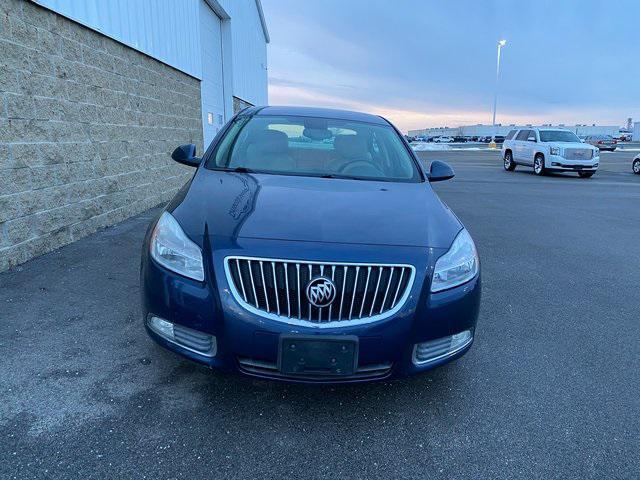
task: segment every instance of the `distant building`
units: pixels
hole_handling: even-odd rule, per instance
[[[463,136],[468,137],[481,136],[505,135],[511,130],[519,128],[534,127],[553,127],[570,130],[580,136],[599,134],[617,136],[620,130],[619,126],[585,125],[566,125],[562,124],[554,125],[550,124],[538,125],[514,125],[516,124],[505,125],[499,124],[494,126],[492,125],[476,124],[478,125],[461,126],[457,127],[439,127],[414,130],[409,130],[408,135],[413,137],[420,136],[430,137],[442,135],[451,136]],[[636,122],[636,129],[638,124]]]

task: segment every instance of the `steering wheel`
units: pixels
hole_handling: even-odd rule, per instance
[[[378,173],[382,175],[383,173],[376,165],[369,161],[365,160],[353,160],[347,162],[341,166],[338,170],[339,173],[343,173],[347,168],[357,166],[363,166],[368,167],[374,169]]]

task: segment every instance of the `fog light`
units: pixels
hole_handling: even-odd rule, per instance
[[[422,343],[416,344],[414,348],[413,359],[413,363],[417,365],[422,365],[436,361],[447,357],[453,355],[470,344],[473,339],[472,330],[466,330],[457,334]]]
[[[174,336],[173,323],[167,321],[161,318],[154,316],[150,316],[149,321],[149,327],[158,334],[163,337],[174,341]]]
[[[173,323],[154,315],[149,315],[147,322],[150,329],[163,338],[188,350],[198,354],[210,357],[215,357],[217,350],[217,344],[216,337],[208,334]]]

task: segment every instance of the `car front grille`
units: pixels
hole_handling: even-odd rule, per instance
[[[246,257],[226,257],[225,262],[226,275],[233,295],[244,308],[258,315],[290,323],[317,326],[346,326],[351,324],[373,322],[387,317],[398,311],[407,299],[414,280],[415,270],[413,266],[407,265],[338,263]],[[332,303],[320,308],[312,305],[307,296],[307,286],[311,280],[319,277],[330,278],[335,286],[335,297]]]
[[[572,148],[568,148],[564,150],[564,158],[568,160],[588,160],[592,159],[593,154],[593,150],[591,149]]]

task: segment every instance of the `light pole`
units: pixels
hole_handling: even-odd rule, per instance
[[[498,87],[500,68],[500,64],[501,48],[506,45],[506,40],[503,39],[498,42],[497,49],[497,58],[496,79],[495,90],[493,110],[493,117],[492,124],[495,128],[496,122],[496,111],[497,105]],[[495,130],[494,133],[495,135]]]

